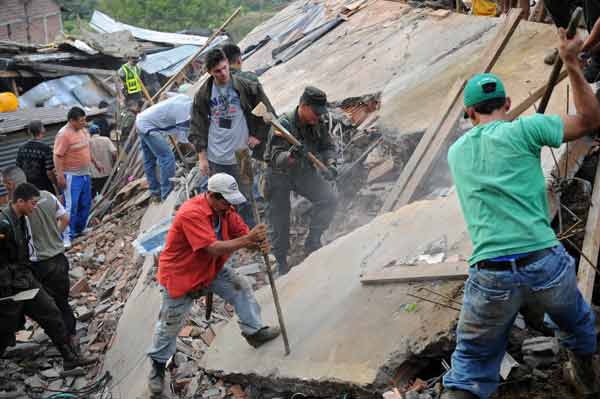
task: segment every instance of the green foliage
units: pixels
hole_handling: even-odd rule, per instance
[[[70,33],[77,31],[77,15],[83,20],[89,20],[95,8],[122,22],[144,28],[170,32],[185,30],[212,29],[217,28],[242,2],[242,14],[231,28],[235,38],[239,40],[255,26],[273,14],[273,10],[279,9],[290,0],[224,0],[82,0],[57,0],[64,9],[63,16],[65,30]]]

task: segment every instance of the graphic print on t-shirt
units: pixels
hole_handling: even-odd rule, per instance
[[[248,134],[248,129],[244,114],[242,109],[239,95],[230,83],[228,86],[218,86],[213,84],[211,96],[209,104],[210,110],[210,122],[207,154],[209,161],[219,164],[226,165],[232,165],[236,163],[235,152],[241,149],[247,148]]]

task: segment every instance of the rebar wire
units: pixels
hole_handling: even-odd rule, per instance
[[[417,289],[420,290],[424,290],[433,294],[437,295],[450,301],[460,306],[464,305],[460,302],[448,296],[437,292],[433,290],[426,287],[421,287]]]
[[[452,306],[439,302],[431,300],[427,298],[422,297],[409,293],[407,293],[407,295],[424,301],[428,302],[444,307],[460,312],[461,310]]]

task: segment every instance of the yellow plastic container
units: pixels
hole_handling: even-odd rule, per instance
[[[0,113],[17,111],[18,107],[18,100],[16,96],[11,92],[4,92],[0,94]]]
[[[477,16],[496,16],[497,6],[495,2],[486,0],[472,0],[472,6],[473,14]]]

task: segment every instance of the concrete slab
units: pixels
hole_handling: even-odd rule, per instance
[[[415,288],[410,285],[396,285],[373,287],[361,285],[360,276],[365,270],[381,268],[392,260],[403,263],[403,259],[411,258],[423,253],[428,245],[441,241],[446,243],[448,255],[468,256],[470,250],[466,230],[456,197],[451,197],[415,203],[396,212],[381,216],[369,224],[337,240],[313,254],[288,274],[277,281],[290,339],[291,354],[285,358],[281,340],[269,343],[257,350],[249,347],[240,335],[238,327],[230,322],[218,336],[203,359],[203,365],[208,372],[242,383],[267,384],[272,388],[317,394],[336,393],[342,387],[352,386],[359,392],[388,386],[399,366],[411,359],[448,342],[447,335],[457,315],[456,311],[424,302],[418,304],[414,312],[406,312],[403,307],[416,301],[405,294]],[[257,294],[266,323],[276,324],[276,316],[269,288],[260,290]],[[455,283],[440,283],[436,290],[451,295],[461,284]]]

